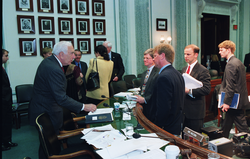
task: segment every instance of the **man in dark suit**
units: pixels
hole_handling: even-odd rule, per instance
[[[222,125],[223,134],[225,137],[229,137],[229,134],[232,127],[233,123],[235,124],[239,132],[245,132],[250,133],[244,113],[244,109],[248,109],[250,108],[250,104],[248,98],[248,94],[246,82],[246,77],[245,68],[241,61],[234,56],[235,46],[234,42],[233,42],[229,40],[226,40],[224,41],[218,45],[219,49],[219,53],[221,56],[221,58],[225,58],[227,59],[227,63],[225,69],[223,77],[223,80],[221,84],[220,92],[225,92],[225,95],[223,103],[224,103],[221,107],[223,112],[227,112],[226,113],[223,126]],[[240,95],[239,99],[238,108],[236,109],[230,109],[230,107],[233,97],[235,93],[241,94]]]
[[[246,72],[250,72],[250,53],[249,53],[245,55],[244,64],[247,69],[246,68]]]
[[[156,78],[153,95],[150,100],[151,107],[155,107],[153,108],[151,113],[155,115],[152,120],[154,124],[163,129],[174,135],[180,135],[181,131],[182,113],[182,109],[184,104],[185,90],[185,86],[184,81],[182,76],[171,64],[173,63],[175,54],[173,47],[171,45],[162,43],[154,48],[154,58],[155,66],[160,69],[158,77]]]
[[[75,58],[73,62],[71,63],[74,64],[80,68],[82,75],[83,84],[81,86],[81,90],[80,92],[82,96],[82,99],[80,101],[84,103],[86,102],[86,82],[85,77],[88,67],[86,63],[82,61],[80,61],[82,56],[82,53],[77,49],[75,49]]]
[[[197,132],[201,132],[201,129],[203,126],[206,108],[205,110],[205,96],[209,94],[210,92],[211,87],[210,80],[211,78],[208,69],[201,65],[197,60],[199,52],[199,47],[193,44],[192,44],[185,47],[184,52],[185,61],[189,64],[182,69],[182,73],[186,73],[193,77],[199,81],[204,85],[200,88],[192,89],[185,88],[185,94],[186,92],[183,111],[183,128],[187,127]]]
[[[155,83],[154,83],[159,71],[160,70],[156,67],[155,66],[153,59],[153,57],[154,53],[152,48],[148,49],[144,52],[144,64],[147,68],[148,69],[144,72],[143,72],[142,76],[140,90],[141,88],[140,95],[135,95],[138,97],[136,101],[141,104],[142,104],[143,108],[143,112],[146,117],[150,120],[151,118],[151,109],[153,109],[148,103],[153,93],[153,90]]]
[[[121,54],[116,53],[111,51],[112,47],[112,45],[109,41],[105,41],[103,44],[107,49],[108,55],[109,53],[110,61],[111,59],[114,63],[113,72],[111,79],[111,81],[115,81],[122,80],[122,77],[125,71],[122,59],[120,55]]]
[[[17,144],[16,143],[12,143],[12,90],[10,86],[10,82],[7,74],[4,68],[2,66],[2,101],[1,108],[2,116],[1,114],[2,121],[1,126],[2,124],[1,135],[2,147],[2,151],[9,150],[13,147],[17,146]],[[10,52],[6,51],[8,50],[2,49],[2,64],[6,63],[8,60],[9,59],[8,54]]]

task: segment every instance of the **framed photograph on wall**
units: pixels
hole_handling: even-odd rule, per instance
[[[55,38],[40,38],[39,42],[40,46],[40,54],[42,57],[42,52],[43,48],[47,47],[53,49],[53,47],[55,44]]]
[[[24,11],[33,12],[33,0],[16,0],[16,11]]]
[[[156,21],[156,25],[157,31],[167,31],[167,19],[158,19],[157,17]]]
[[[34,18],[34,16],[33,16],[17,15],[18,32],[20,34],[35,34]]]
[[[38,16],[39,26],[39,34],[55,34],[54,23],[54,17],[44,17]]]
[[[94,48],[99,45],[102,45],[104,41],[105,43],[106,39],[107,38],[94,38]]]
[[[72,14],[72,0],[57,0],[58,8],[58,13],[71,14]]]
[[[51,13],[53,13],[53,0],[37,0],[37,2],[38,12]]]
[[[91,54],[91,47],[90,38],[78,38],[77,40],[78,48],[82,54]]]
[[[72,38],[59,38],[59,41],[68,41],[72,43],[72,44],[74,48],[74,39]]]
[[[76,10],[76,14],[79,15],[89,15],[89,0],[75,0]]]
[[[102,20],[98,19],[100,20],[94,19],[93,20],[93,34],[96,35],[106,35],[106,33],[105,20]]]
[[[58,28],[59,34],[69,35],[73,35],[73,29],[72,18],[58,18]]]
[[[20,52],[20,56],[35,56],[37,55],[36,40],[35,38],[19,38],[19,44]]]
[[[95,16],[105,16],[105,1],[103,0],[92,0],[92,15]]]
[[[76,18],[76,24],[77,34],[80,35],[90,35],[90,28],[89,19],[86,19]]]

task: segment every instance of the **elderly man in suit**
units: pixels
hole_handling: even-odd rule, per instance
[[[233,124],[234,123],[239,131],[240,132],[248,132],[249,134],[249,130],[244,113],[244,109],[248,109],[250,108],[250,104],[248,98],[248,94],[246,81],[246,77],[245,68],[242,62],[234,56],[235,48],[235,43],[229,40],[224,41],[218,45],[219,49],[219,53],[221,56],[221,58],[225,58],[227,59],[227,63],[225,69],[223,77],[223,80],[221,84],[220,92],[225,92],[225,96],[223,102],[224,103],[221,107],[223,112],[227,112],[222,126],[223,134],[225,137],[229,137],[229,134]],[[230,106],[233,99],[233,97],[235,93],[236,93],[240,94],[239,99],[238,108],[236,109],[230,109]]]
[[[73,62],[71,63],[74,64],[80,68],[82,75],[83,84],[81,86],[81,90],[80,90],[82,97],[82,99],[80,101],[84,103],[86,102],[86,82],[85,78],[88,67],[86,63],[82,61],[80,61],[82,56],[82,53],[77,49],[75,49],[75,58]]]
[[[182,76],[171,64],[173,63],[175,54],[174,50],[172,46],[168,44],[160,44],[154,48],[154,58],[155,66],[160,69],[158,77],[156,79],[153,94],[149,102],[153,108],[151,113],[155,115],[152,117],[152,121],[159,127],[175,135],[180,135],[181,131],[182,113],[183,103],[184,105],[185,87],[184,80]]]
[[[205,96],[209,94],[210,92],[211,87],[210,80],[211,78],[208,69],[201,65],[197,60],[199,52],[199,47],[193,44],[192,44],[185,47],[184,52],[185,61],[189,64],[182,69],[182,73],[186,73],[188,74],[199,81],[204,85],[200,88],[192,89],[185,88],[185,94],[186,92],[183,111],[183,116],[184,120],[183,124],[183,128],[187,127],[197,132],[200,132],[203,125],[205,114],[206,109],[205,108]]]
[[[141,95],[135,95],[138,97],[136,101],[141,104],[143,105],[143,112],[146,117],[150,120],[151,113],[151,109],[154,109],[148,105],[148,101],[149,101],[153,93],[153,90],[155,83],[154,83],[159,71],[160,70],[156,67],[155,66],[153,59],[153,57],[154,53],[152,48],[148,49],[144,52],[144,64],[147,68],[147,69],[144,73],[143,71],[142,77],[140,89],[141,89],[140,94]]]
[[[2,150],[3,151],[10,150],[12,146],[13,147],[17,146],[17,144],[16,143],[12,143],[12,90],[10,86],[10,82],[7,74],[4,68],[2,66],[2,97],[1,112],[2,124],[1,122],[2,127],[1,132]],[[6,63],[8,60],[9,59],[8,54],[10,52],[6,51],[8,50],[2,49],[2,64]]]

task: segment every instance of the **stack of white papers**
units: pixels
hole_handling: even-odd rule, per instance
[[[137,99],[139,97],[131,95],[127,94],[129,95],[126,96],[127,100],[133,100],[133,101]]]
[[[197,80],[188,74],[187,73],[183,73],[182,75],[184,79],[185,85],[186,88],[190,89],[194,89],[199,88],[203,86],[203,83]]]
[[[120,92],[116,94],[115,93],[114,97],[126,97],[128,95],[133,95],[133,93],[129,92]]]
[[[88,115],[92,115],[103,114],[112,113],[113,109],[114,108],[99,108],[98,110],[97,108],[95,112],[89,112]]]
[[[137,88],[128,89],[129,92],[138,92],[142,89],[139,88],[141,87]]]

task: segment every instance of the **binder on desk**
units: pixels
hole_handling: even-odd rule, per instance
[[[104,113],[106,114],[101,114],[87,115],[85,121],[86,124],[98,123],[105,122],[111,122],[113,121],[113,117],[112,113]]]
[[[239,108],[238,107],[240,95],[239,93],[234,93],[233,99],[231,103],[230,108],[235,109]],[[218,95],[219,97],[218,108],[222,108],[220,107],[225,103],[223,103],[225,96],[225,92],[220,92],[222,93]]]

